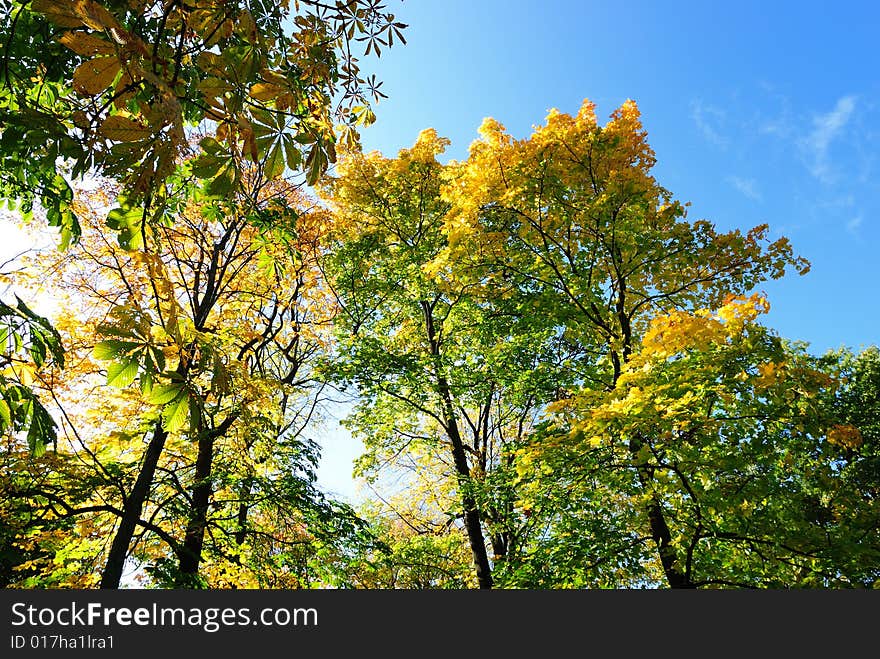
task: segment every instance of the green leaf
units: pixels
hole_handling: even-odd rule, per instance
[[[209,195],[219,197],[225,197],[231,192],[235,184],[236,177],[233,163],[229,162],[220,172],[215,178],[210,181],[207,187],[207,191]]]
[[[119,231],[117,239],[121,247],[127,250],[137,249],[142,246],[141,225],[143,218],[143,211],[139,207],[127,208],[116,208],[111,210],[108,214],[106,221],[107,227]]]
[[[153,360],[156,366],[156,370],[160,372],[164,371],[166,362],[164,352],[160,348],[153,346],[150,348]]]
[[[296,145],[295,141],[289,136],[285,135],[283,139],[283,143],[287,167],[294,171],[297,170],[302,162],[302,155]]]
[[[116,362],[110,365],[107,370],[107,384],[115,387],[122,388],[126,387],[132,383],[137,375],[138,369],[138,365],[136,361],[130,360],[120,362]]]
[[[42,333],[31,327],[30,330],[30,342],[29,353],[35,365],[39,367],[44,364],[47,354],[46,344],[43,337]]]
[[[327,159],[320,143],[315,143],[309,152],[306,162],[307,183],[310,185],[316,184],[325,170],[327,165]]]
[[[28,444],[33,456],[38,457],[44,453],[47,445],[56,441],[57,437],[55,429],[56,425],[53,419],[39,401],[34,398],[30,402],[32,411],[31,416],[31,422],[28,430],[27,437]]]
[[[189,429],[192,436],[194,436],[198,432],[201,418],[201,410],[198,402],[193,396],[189,400]]]
[[[280,143],[276,141],[266,158],[264,166],[265,175],[270,179],[278,178],[283,172],[285,167],[285,162]]]
[[[2,422],[2,425],[0,425],[0,429],[7,429],[12,427],[12,421],[11,410],[8,404],[4,399],[0,398],[0,422]]]
[[[146,396],[150,395],[154,387],[154,379],[151,372],[146,370],[141,373],[139,380],[139,385],[142,395]]]
[[[163,426],[167,432],[176,432],[183,428],[187,421],[189,409],[189,397],[185,391],[181,391],[179,395],[171,402],[167,405],[163,412]]]
[[[201,149],[206,153],[210,155],[218,155],[224,152],[225,150],[222,144],[212,137],[204,137],[199,143]]]
[[[132,350],[138,347],[139,343],[125,341],[113,340],[104,340],[95,345],[92,353],[94,358],[100,360],[112,360],[127,355]]]
[[[218,172],[226,159],[210,154],[203,154],[196,159],[192,164],[192,173],[197,177],[201,179],[209,179],[214,177]]]
[[[182,384],[178,384],[158,385],[154,386],[146,402],[153,404],[163,404],[168,403],[175,399],[183,389]]]

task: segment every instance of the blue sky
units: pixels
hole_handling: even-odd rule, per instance
[[[880,341],[875,248],[880,247],[880,59],[876,46],[880,24],[880,5],[875,3],[745,2],[620,2],[387,0],[388,9],[409,25],[406,45],[382,53],[381,59],[362,62],[376,71],[389,98],[376,106],[377,124],[363,132],[363,147],[391,154],[411,144],[420,130],[431,125],[454,142],[447,155],[462,159],[484,116],[494,116],[516,137],[526,137],[552,107],[575,113],[584,97],[595,102],[603,119],[628,97],[637,101],[657,159],[656,176],[679,200],[692,202],[689,217],[710,219],[720,228],[749,228],[762,222],[791,239],[796,251],[813,262],[812,272],[765,285],[773,307],[768,322],[786,337],[808,341],[816,353],[845,344],[855,348]]]
[[[812,271],[803,277],[793,275],[764,286],[773,308],[766,322],[787,338],[807,341],[815,354],[844,345],[856,348],[880,342],[880,300],[878,274],[880,239],[880,77],[877,47],[880,30],[880,4],[872,2],[654,2],[387,0],[387,8],[408,24],[407,45],[384,52],[380,59],[361,62],[379,77],[389,98],[376,106],[377,123],[363,132],[363,146],[392,155],[411,144],[421,129],[431,126],[453,141],[448,156],[463,159],[483,117],[494,116],[516,137],[526,137],[552,106],[573,114],[585,97],[597,103],[600,117],[606,117],[627,98],[636,99],[658,160],[655,175],[679,200],[692,202],[688,217],[711,219],[720,229],[747,228],[767,221],[775,235],[788,235],[797,253],[812,261]],[[320,481],[338,493],[353,493],[348,465],[360,447],[342,432],[331,432],[325,438]]]

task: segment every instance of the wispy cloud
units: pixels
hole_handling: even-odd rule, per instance
[[[793,130],[792,121],[787,117],[779,117],[771,119],[766,119],[764,123],[760,124],[758,129],[760,133],[778,136],[784,138],[790,136]]]
[[[765,95],[765,109],[774,109],[773,116],[768,116],[765,111],[756,113],[752,125],[757,127],[758,133],[772,135],[781,138],[790,138],[796,129],[790,101],[786,94],[782,93],[773,85],[765,81],[759,85]]]
[[[847,222],[846,227],[847,231],[853,235],[857,235],[858,231],[861,226],[863,222],[863,215],[857,215]]]
[[[722,110],[714,106],[704,104],[701,100],[698,99],[691,102],[691,116],[697,128],[706,140],[715,145],[723,148],[727,146],[728,140],[720,133],[720,124],[724,122],[725,114]]]
[[[736,176],[731,176],[726,179],[732,186],[746,197],[752,200],[757,201],[762,200],[762,196],[758,188],[758,185],[756,180],[752,178],[744,178]]]
[[[814,177],[824,182],[832,182],[835,177],[830,163],[829,150],[831,144],[841,133],[853,115],[856,105],[856,96],[850,95],[839,99],[831,112],[814,117],[812,130],[801,141],[801,147],[805,150],[810,171]]]

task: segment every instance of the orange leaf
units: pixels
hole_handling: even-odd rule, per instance
[[[58,41],[77,54],[88,57],[93,57],[97,55],[112,55],[115,51],[114,45],[90,33],[79,31],[71,31],[63,34]]]
[[[43,14],[50,21],[60,26],[67,27],[79,27],[84,24],[72,3],[55,0],[34,0],[31,4],[31,10]]]
[[[102,56],[90,60],[79,65],[73,73],[73,86],[76,91],[87,96],[94,96],[108,88],[113,82],[122,67],[118,58],[114,56]]]

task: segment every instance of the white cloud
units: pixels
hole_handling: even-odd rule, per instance
[[[863,222],[863,215],[859,215],[854,217],[846,223],[846,228],[849,233],[856,235]]]
[[[832,182],[835,177],[830,163],[829,150],[832,141],[840,135],[852,116],[856,105],[856,97],[851,95],[840,98],[831,112],[816,116],[813,120],[813,129],[801,142],[801,146],[805,151],[809,161],[808,166],[813,176],[824,182]]]
[[[769,119],[759,126],[759,132],[780,137],[789,137],[793,131],[790,119],[784,118],[777,118],[775,119]]]
[[[752,125],[757,126],[758,134],[765,134],[785,139],[791,138],[796,129],[790,101],[787,95],[779,92],[776,87],[766,82],[761,82],[760,86],[766,95],[767,99],[762,99],[768,110],[773,109],[774,113],[770,116],[762,112],[757,112]]]
[[[694,100],[691,104],[691,116],[698,129],[705,139],[716,146],[723,147],[727,146],[728,141],[720,132],[720,124],[723,123],[725,116],[723,110],[711,105],[705,105],[701,100]]]
[[[727,180],[732,186],[746,197],[755,201],[759,201],[762,200],[762,196],[758,188],[757,180],[750,178],[743,178],[736,176],[730,176]]]

